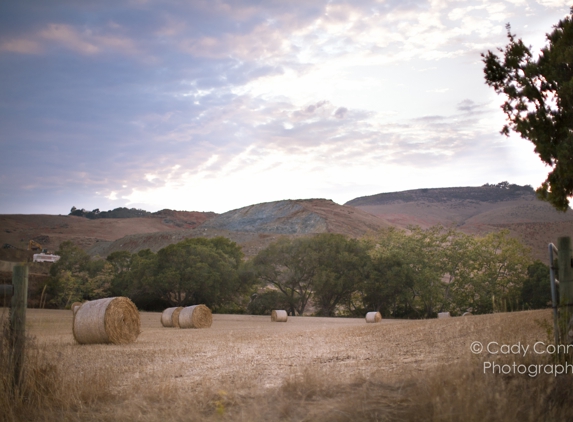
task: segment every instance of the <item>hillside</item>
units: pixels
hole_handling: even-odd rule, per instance
[[[309,199],[307,200],[288,200],[257,204],[230,211],[219,215],[203,224],[203,228],[223,229],[233,231],[285,234],[303,234],[332,232],[346,234],[352,236],[359,236],[387,225],[383,220],[363,211],[339,205],[330,200],[322,199]]]
[[[195,228],[205,221],[216,215],[215,213],[193,212],[163,210],[148,217],[130,218],[113,218],[89,219],[82,217],[58,215],[0,215],[0,260],[17,261],[24,259],[29,255],[26,251],[29,240],[34,240],[52,252],[56,251],[61,243],[68,240],[87,250],[98,242],[109,242],[133,234],[161,232]],[[3,248],[5,244],[11,245],[16,248]]]
[[[507,229],[516,237],[532,248],[533,257],[547,262],[547,244],[551,242],[556,243],[558,236],[573,236],[573,212],[569,211],[564,213],[557,211],[548,203],[538,200],[533,189],[529,186],[520,186],[504,182],[496,185],[489,184],[479,187],[467,187],[424,189],[419,189],[400,192],[385,193],[353,199],[345,204],[373,214],[383,218],[391,224],[403,228],[413,225],[418,225],[425,228],[438,224],[455,227],[467,233],[476,234],[483,234],[494,230]]]
[[[135,210],[146,217],[137,217],[126,209],[117,209],[113,215],[122,215],[124,218],[69,216],[32,215],[0,215],[0,244],[10,244],[20,249],[0,249],[0,260],[22,260],[27,255],[24,250],[31,238],[54,252],[64,240],[70,240],[93,255],[105,256],[114,251],[127,250],[133,253],[148,248],[155,251],[189,237],[206,237],[225,236],[241,245],[246,255],[250,257],[282,235],[297,236],[328,232],[359,236],[388,225],[383,219],[351,207],[342,206],[324,198],[304,200],[287,200],[253,205],[221,214],[163,210],[153,214],[142,210]]]
[[[503,224],[493,224],[486,227],[495,230],[506,229],[510,231],[513,236],[520,239],[523,243],[531,248],[534,259],[538,259],[549,265],[548,250],[548,244],[553,242],[556,246],[558,237],[567,236],[573,237],[573,221],[559,221],[557,222],[535,222],[525,223]]]
[[[171,244],[176,243],[188,238],[193,238],[200,237],[211,238],[220,236],[225,237],[235,242],[240,245],[245,255],[249,257],[255,255],[262,249],[278,239],[282,235],[250,232],[242,232],[214,229],[196,228],[198,229],[160,232],[128,235],[114,241],[99,241],[86,251],[93,256],[106,256],[114,252],[124,250],[134,253],[144,249],[149,249],[155,252]],[[288,235],[291,236],[300,236],[298,235]]]
[[[252,205],[221,214],[207,221],[196,229],[173,232],[161,232],[126,236],[113,242],[100,242],[87,251],[93,255],[106,256],[110,253],[119,250],[128,250],[133,253],[146,248],[156,251],[170,244],[192,237],[207,237],[224,236],[240,244],[246,256],[252,256],[282,235],[293,236],[300,236],[327,232],[344,234],[350,236],[360,236],[388,225],[383,219],[353,208],[339,205],[330,200],[320,199],[311,199],[307,200],[286,200]]]
[[[559,213],[548,204],[537,199],[531,187],[505,183],[471,187],[423,189],[378,194],[354,199],[343,205],[324,199],[286,200],[251,205],[221,214],[165,210],[152,213],[142,210],[117,209],[112,212],[103,212],[104,217],[89,218],[74,216],[36,215],[0,215],[0,245],[9,244],[19,249],[0,249],[0,261],[20,261],[29,258],[26,248],[29,240],[34,240],[53,253],[64,240],[70,240],[93,255],[105,256],[114,251],[127,250],[133,253],[148,248],[155,251],[186,238],[224,236],[240,244],[246,256],[252,256],[281,236],[305,236],[317,233],[337,233],[358,237],[384,227],[395,226],[406,228],[411,225],[418,225],[424,228],[437,224],[457,228],[469,234],[483,234],[505,228],[530,247],[535,258],[547,262],[547,243],[556,243],[559,236],[573,236],[573,212]],[[110,214],[123,218],[109,218]]]
[[[386,205],[400,203],[425,202],[432,203],[467,202],[486,202],[490,203],[503,202],[528,198],[535,197],[535,192],[531,186],[523,186],[502,182],[496,185],[490,184],[486,184],[480,187],[428,188],[396,192],[384,193],[356,198],[346,203],[345,205],[357,206],[376,205]]]

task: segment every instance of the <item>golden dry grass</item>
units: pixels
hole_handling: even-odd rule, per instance
[[[551,317],[549,310],[418,321],[383,320],[380,324],[366,324],[363,319],[292,317],[284,324],[273,324],[267,316],[213,315],[213,327],[203,330],[168,330],[161,326],[159,313],[141,313],[142,332],[136,342],[128,345],[78,345],[71,334],[72,314],[68,311],[29,309],[28,316],[29,333],[36,338],[39,367],[49,362],[54,386],[53,399],[35,403],[38,409],[26,409],[25,402],[9,420],[18,420],[22,414],[29,420],[135,420],[150,421],[163,420],[186,421],[190,420],[271,421],[432,420],[436,421],[521,420],[562,420],[573,415],[561,402],[571,397],[558,392],[570,390],[572,375],[556,378],[543,374],[536,377],[483,374],[482,361],[497,358],[488,354],[473,355],[469,348],[472,341],[533,344],[537,341],[548,341],[545,329],[537,322]],[[530,363],[534,357],[509,357],[519,363]]]

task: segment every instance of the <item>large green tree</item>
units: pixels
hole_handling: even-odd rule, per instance
[[[506,231],[493,232],[481,237],[471,236],[452,229],[435,226],[425,230],[418,227],[410,227],[408,231],[392,228],[384,230],[369,240],[371,246],[372,270],[363,291],[364,306],[376,309],[387,315],[430,318],[440,311],[448,311],[459,314],[468,310],[477,313],[485,313],[503,309],[518,309],[522,304],[521,294],[524,283],[528,276],[527,269],[531,263],[530,250]]]
[[[239,267],[241,263],[242,253],[239,246],[235,243],[223,238],[208,239],[194,238],[170,245],[158,251],[154,266],[153,273],[145,278],[148,289],[174,306],[183,306],[202,303],[215,309],[232,301],[236,296],[246,292],[247,287],[241,283],[242,279],[239,275]]]
[[[157,254],[153,253],[150,249],[145,249],[139,251],[131,256],[128,264],[129,268],[124,272],[121,271],[121,257],[112,257],[111,261],[117,271],[112,283],[112,288],[117,290],[118,294],[129,297],[140,309],[153,310],[160,310],[172,305],[171,303],[159,295],[155,289],[155,276],[157,271],[158,261]]]
[[[444,308],[445,291],[447,286],[443,277],[447,271],[447,265],[446,261],[448,240],[453,230],[447,230],[440,226],[435,226],[425,230],[417,226],[411,226],[408,231],[392,228],[383,230],[371,240],[371,255],[374,263],[379,260],[385,261],[395,267],[408,266],[407,276],[401,269],[397,274],[404,280],[408,279],[408,293],[406,297],[413,316],[424,317],[431,317]],[[395,281],[386,278],[390,284]],[[402,290],[401,295],[406,294]]]
[[[281,238],[258,253],[252,262],[256,277],[262,283],[274,287],[284,295],[289,306],[288,312],[292,315],[296,313],[302,315],[313,293],[315,276],[317,272],[317,250],[316,243],[310,238],[299,238],[293,239]]]
[[[476,313],[487,313],[500,310],[515,310],[521,308],[521,292],[527,276],[527,270],[532,261],[530,255],[530,249],[522,244],[518,239],[512,238],[508,230],[502,230],[468,240],[464,259],[458,265],[451,283],[451,291],[450,310],[457,312],[470,311]]]
[[[568,197],[573,196],[573,7],[571,14],[557,23],[551,33],[547,34],[547,43],[536,60],[528,47],[512,33],[507,25],[509,44],[503,49],[498,49],[502,57],[491,51],[482,55],[484,64],[485,82],[495,89],[496,93],[505,95],[506,99],[502,106],[508,122],[501,131],[508,136],[511,129],[535,145],[535,150],[543,162],[552,168],[547,178],[537,190],[538,197],[546,200],[559,210],[566,211],[569,205]]]
[[[360,286],[362,291],[362,299],[365,311],[379,311],[385,317],[407,317],[412,316],[418,313],[413,307],[411,301],[415,278],[411,267],[401,258],[399,253],[394,253],[373,256],[368,269],[368,276],[364,283]]]
[[[113,270],[113,277],[110,289],[113,296],[123,296],[128,295],[130,284],[130,271],[132,266],[133,258],[131,253],[127,251],[116,251],[107,256],[106,260],[111,266]]]
[[[317,268],[313,282],[314,293],[313,300],[318,315],[329,316],[335,316],[338,306],[343,303],[347,303],[353,293],[361,288],[368,275],[369,257],[364,243],[340,234],[325,233],[315,236],[311,241],[316,252],[316,262]]]
[[[313,304],[318,315],[334,316],[343,304],[347,304],[353,293],[357,291],[367,276],[369,258],[365,244],[355,239],[351,239],[341,234],[325,233],[310,237],[291,239],[283,238],[261,251],[252,261],[252,267],[256,276],[262,285],[269,286],[282,294],[290,314],[303,314],[309,302]],[[276,293],[267,292],[260,298],[254,299],[251,306],[254,310],[264,300],[277,302]]]

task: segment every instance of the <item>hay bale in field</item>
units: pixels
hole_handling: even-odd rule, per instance
[[[180,328],[209,328],[212,324],[212,312],[207,306],[203,305],[196,305],[192,306],[186,307],[180,311],[178,320]]]
[[[177,309],[173,311],[172,320],[173,327],[180,328],[179,321],[179,315],[183,307],[178,307]]]
[[[161,316],[161,322],[164,327],[175,327],[179,328],[179,315],[183,307],[172,307],[164,310]]]
[[[471,316],[474,315],[470,312],[466,312],[461,316]]]
[[[451,317],[450,312],[442,312],[438,313],[438,318],[447,318]]]
[[[381,312],[368,312],[366,315],[366,322],[369,323],[377,323],[382,321],[382,317],[380,313]]]
[[[81,308],[82,304],[81,302],[74,302],[71,306],[70,310],[71,309],[74,315],[76,315],[75,314],[79,308],[80,306]]]
[[[273,310],[271,313],[271,321],[274,322],[287,322],[288,318],[288,314],[287,311],[283,310]]]
[[[85,302],[79,307],[74,315],[73,326],[73,334],[76,341],[81,344],[111,343],[118,344],[127,344],[135,341],[140,333],[140,316],[138,310],[131,300],[125,297],[114,297]]]

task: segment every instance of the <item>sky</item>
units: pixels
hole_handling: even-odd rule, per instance
[[[570,11],[565,0],[451,0],[282,0],[190,0],[36,1],[0,2],[0,214],[68,214],[71,207],[106,210],[119,207],[223,212],[257,203],[288,199],[327,198],[341,204],[357,197],[410,189],[480,185],[504,181],[538,188],[550,170],[537,157],[531,143],[516,136],[505,137],[499,133],[504,123],[500,97],[484,83],[481,53],[507,45],[505,24],[537,52],[546,44],[545,34]]]

